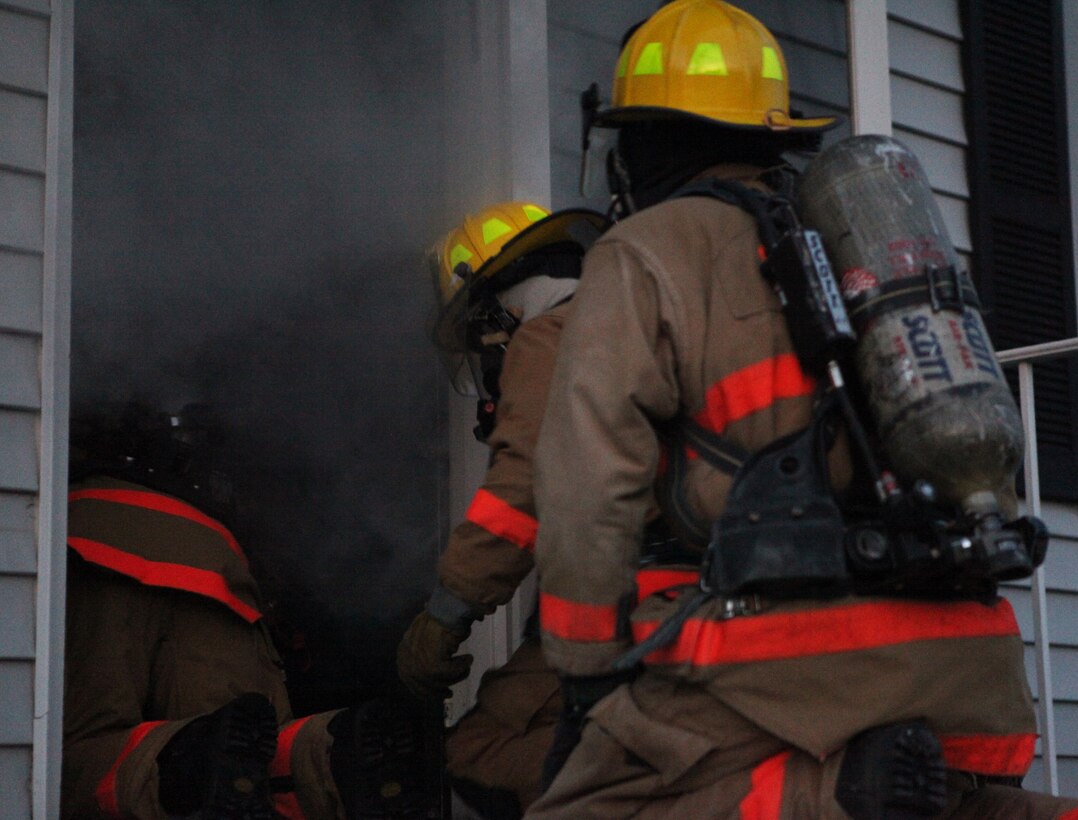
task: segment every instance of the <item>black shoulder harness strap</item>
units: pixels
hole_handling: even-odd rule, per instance
[[[710,178],[689,183],[674,193],[671,198],[679,198],[693,196],[712,198],[740,208],[748,213],[755,219],[761,242],[765,248],[772,248],[780,239],[782,226],[776,223],[780,216],[779,208],[790,205],[789,200],[784,196],[750,187],[738,181]]]
[[[709,540],[711,522],[702,521],[692,512],[685,495],[685,478],[688,458],[685,448],[690,448],[709,465],[732,478],[751,454],[747,449],[702,426],[687,416],[682,416],[671,423],[663,432],[662,436],[667,446],[668,468],[659,488],[667,509],[679,528],[697,542],[705,543]],[[675,193],[673,197],[696,196],[714,198],[747,211],[756,221],[762,242],[766,248],[779,241],[780,233],[772,203],[779,198],[735,181],[710,178],[688,184]]]
[[[703,427],[689,417],[681,417],[673,421],[661,434],[667,449],[667,470],[659,486],[659,492],[665,502],[665,507],[674,520],[676,526],[698,543],[706,543],[710,535],[710,522],[703,521],[692,512],[685,493],[685,480],[688,458],[685,448],[690,448],[707,463],[724,474],[734,476],[751,454],[747,449]]]

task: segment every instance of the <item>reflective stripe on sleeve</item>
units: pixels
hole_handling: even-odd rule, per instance
[[[292,774],[292,749],[297,735],[302,727],[313,716],[308,716],[293,721],[282,728],[279,734],[275,754],[269,766],[269,774],[271,778],[290,778]],[[306,817],[299,804],[294,788],[285,792],[274,792],[273,797],[273,807],[277,814],[288,820],[305,820]]]
[[[123,551],[102,543],[79,537],[69,536],[68,545],[86,560],[133,578],[146,585],[170,588],[191,592],[219,601],[251,624],[263,617],[258,610],[244,602],[230,591],[224,577],[214,572],[174,563],[152,561]]]
[[[1019,631],[1010,603],[1002,599],[992,606],[971,602],[930,603],[906,601],[869,602],[800,612],[744,616],[722,621],[694,618],[687,620],[674,643],[647,656],[646,662],[654,664],[690,664],[701,666],[775,660],[854,651],[924,640],[970,637],[1017,636]],[[639,644],[659,627],[660,622],[637,622],[633,624],[633,639]]]
[[[785,776],[785,768],[792,751],[787,750],[763,761],[751,773],[751,790],[739,804],[740,820],[779,820]]]
[[[69,503],[81,500],[96,500],[138,507],[179,517],[198,523],[220,534],[225,540],[231,550],[246,561],[246,557],[234,536],[224,525],[193,507],[176,499],[158,493],[147,491],[100,489],[87,489],[70,492],[68,497]]]
[[[476,492],[466,514],[466,519],[496,536],[502,538],[527,551],[532,551],[534,547],[538,523],[535,518],[513,507],[492,493],[482,488]]]
[[[152,721],[139,724],[130,733],[120,753],[106,774],[99,783],[95,790],[95,797],[99,808],[107,817],[120,818],[120,814],[116,789],[116,782],[119,769],[123,762],[154,728],[166,721]]]
[[[566,640],[586,642],[602,642],[615,640],[617,634],[618,618],[618,608],[616,604],[600,605],[574,602],[546,593],[540,592],[540,618],[541,628],[547,633]]]
[[[811,395],[815,387],[815,381],[803,372],[795,354],[782,354],[748,366],[726,376],[709,387],[706,392],[704,409],[694,416],[694,420],[704,428],[715,433],[722,433],[728,425],[772,405],[776,400]]]
[[[947,768],[987,775],[1002,776],[1021,776],[1026,774],[1034,758],[1036,733],[1012,735],[939,735]]]

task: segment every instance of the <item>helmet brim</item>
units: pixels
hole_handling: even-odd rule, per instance
[[[822,132],[835,128],[842,123],[844,118],[840,116],[832,116],[808,118],[795,118],[784,114],[776,123],[770,124],[763,122],[739,122],[728,119],[719,119],[679,109],[657,106],[624,106],[596,112],[592,121],[594,127],[616,128],[627,124],[652,120],[672,120],[683,119],[741,130],[765,131],[777,134],[793,132],[801,133]]]

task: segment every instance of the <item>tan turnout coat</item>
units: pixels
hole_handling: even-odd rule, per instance
[[[760,276],[756,224],[745,211],[717,200],[695,197],[670,200],[634,215],[608,231],[588,252],[571,319],[566,324],[536,457],[536,492],[541,525],[537,544],[544,653],[558,671],[572,675],[608,674],[615,659],[675,611],[676,592],[653,593],[635,608],[628,628],[622,615],[635,595],[635,568],[651,485],[664,458],[655,425],[685,414],[751,452],[808,424],[814,385],[797,364],[777,298]],[[1017,624],[1007,602],[919,602],[898,599],[853,597],[834,600],[773,603],[757,614],[723,620],[721,601],[710,601],[687,622],[674,644],[647,657],[645,674],[596,706],[582,743],[534,816],[627,816],[632,806],[659,805],[687,816],[726,816],[721,807],[747,798],[764,763],[781,760],[836,761],[849,738],[866,728],[910,718],[924,718],[941,739],[948,765],[956,769],[996,775],[1025,773],[1034,753],[1035,724]],[[711,521],[721,513],[732,479],[690,453],[686,493],[698,517]],[[757,168],[721,165],[707,173],[759,185]],[[837,447],[831,458],[835,481],[849,480],[848,456]],[[709,812],[677,801],[708,790]]]

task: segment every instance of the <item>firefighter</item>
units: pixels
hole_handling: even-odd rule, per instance
[[[395,731],[393,704],[369,704],[293,719],[281,663],[269,634],[257,586],[244,552],[226,524],[234,511],[231,483],[215,462],[214,424],[203,406],[190,406],[172,415],[139,402],[75,415],[72,434],[72,483],[69,498],[68,563],[62,816],[158,818],[193,815],[218,818],[349,818],[361,816],[429,816],[416,807],[419,773],[401,774],[399,763],[383,756],[371,767],[369,749],[379,750],[384,735]],[[377,794],[384,782],[401,782],[389,801]],[[359,761],[355,748],[366,743],[367,761]]]
[[[797,357],[778,297],[761,275],[759,220],[739,205],[704,196],[673,196],[691,181],[734,180],[760,192],[786,187],[785,152],[811,150],[834,118],[802,118],[789,110],[787,64],[772,34],[752,16],[720,0],[673,0],[629,35],[617,63],[612,108],[588,111],[595,124],[619,129],[608,165],[612,191],[627,215],[592,247],[565,327],[536,454],[536,497],[541,523],[536,544],[543,653],[563,678],[565,735],[580,739],[528,817],[898,818],[937,816],[992,818],[1078,816],[1076,803],[993,783],[1023,776],[1032,761],[1036,731],[1017,624],[1007,602],[993,595],[936,597],[825,595],[794,588],[774,594],[714,595],[692,583],[642,598],[633,580],[649,488],[659,472],[671,490],[660,503],[701,556],[713,523],[722,514],[739,468],[721,457],[781,446],[810,426],[822,394]],[[857,492],[851,447],[831,428],[813,452],[836,491]],[[630,649],[661,626],[669,633],[638,664]],[[693,595],[697,610],[679,609]],[[794,502],[789,517],[805,512]]]
[[[470,376],[479,393],[477,437],[491,448],[491,464],[462,521],[453,531],[438,567],[438,582],[423,611],[416,616],[398,647],[398,669],[402,682],[421,699],[440,701],[450,695],[449,686],[467,677],[472,657],[456,653],[474,623],[508,601],[533,567],[532,553],[536,529],[531,464],[557,345],[579,274],[581,256],[608,223],[600,214],[581,209],[551,213],[536,204],[505,201],[472,214],[438,244],[430,256],[441,305],[435,339],[450,361],[455,387]],[[447,740],[447,767],[459,795],[487,817],[515,817],[538,796],[541,766],[561,707],[557,677],[543,662],[535,630],[530,632],[504,667],[486,672],[479,688],[477,706],[456,724]]]

